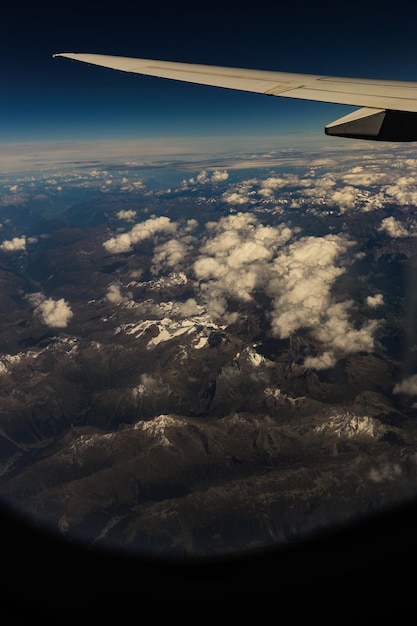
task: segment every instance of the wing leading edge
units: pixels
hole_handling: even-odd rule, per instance
[[[329,135],[386,141],[417,141],[417,82],[351,78],[227,67],[96,54],[80,53],[56,53],[53,57],[62,57],[117,70],[199,84],[259,93],[267,95],[348,105],[361,106],[359,110],[325,126],[325,133]]]

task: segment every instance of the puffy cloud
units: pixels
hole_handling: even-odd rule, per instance
[[[20,251],[26,249],[26,236],[16,237],[10,240],[6,240],[0,245],[0,249],[4,251]]]
[[[117,213],[117,217],[122,220],[132,221],[135,219],[136,215],[136,211],[134,210],[122,210]]]
[[[198,221],[195,219],[194,218],[187,220],[187,221],[186,225],[184,229],[187,232],[191,232],[196,229],[198,225]]]
[[[231,204],[245,204],[249,202],[251,198],[250,197],[250,196],[245,194],[243,190],[242,190],[238,192],[224,193],[223,195],[223,199],[227,202]]]
[[[108,290],[106,296],[107,300],[111,302],[116,304],[129,302],[129,298],[126,297],[121,294],[120,288],[117,284],[113,284],[109,285]]]
[[[222,198],[225,201],[231,204],[244,204],[249,203],[254,201],[255,192],[251,181],[246,181],[232,187],[227,191],[223,193]]]
[[[370,320],[358,328],[351,322],[350,315],[354,304],[351,300],[335,301],[332,294],[332,289],[336,279],[346,271],[344,265],[348,263],[347,253],[355,243],[343,236],[331,234],[321,237],[309,236],[294,240],[296,232],[281,224],[275,227],[261,225],[251,213],[238,213],[207,225],[208,234],[201,248],[199,257],[194,264],[194,273],[199,282],[200,291],[210,313],[228,322],[236,319],[239,310],[233,310],[233,301],[251,302],[261,291],[270,298],[271,306],[269,313],[272,335],[282,338],[287,338],[296,331],[305,330],[320,348],[320,353],[306,358],[305,366],[317,369],[331,368],[342,355],[361,351],[372,351],[374,347],[374,333],[380,321]],[[381,300],[375,296],[375,304]]]
[[[197,315],[203,312],[203,307],[196,302],[195,298],[190,298],[184,302],[176,302],[176,310],[178,314],[184,317],[188,317],[190,316]]]
[[[366,187],[375,187],[383,173],[375,171],[360,171],[354,168],[351,172],[341,177],[338,182],[336,173],[328,172],[316,177],[316,172],[312,169],[307,175],[285,174],[278,176],[272,176],[263,180],[253,179],[243,181],[227,190],[223,195],[224,201],[237,205],[251,202],[280,200],[282,202],[289,202],[291,207],[298,207],[302,202],[312,198],[319,200],[321,205],[338,206],[341,213],[354,210],[371,211],[387,202],[386,196],[381,193],[377,194],[374,189],[371,193]]]
[[[132,394],[136,397],[144,395],[147,393],[158,390],[161,386],[161,381],[156,378],[150,374],[143,373],[140,377],[140,381],[139,385],[132,390]]]
[[[156,247],[154,253],[152,271],[154,274],[159,272],[166,264],[171,268],[179,269],[184,261],[188,251],[188,247],[184,241],[177,239],[171,239]]]
[[[269,177],[263,180],[249,179],[231,187],[223,195],[223,199],[231,204],[241,204],[259,201],[271,201],[278,199],[282,202],[290,202],[292,207],[299,206],[299,203],[311,198],[320,199],[320,204],[338,206],[341,213],[354,210],[370,211],[381,206],[386,201],[386,196],[369,191],[366,187],[375,186],[383,175],[380,171],[365,171],[361,168],[353,168],[350,173],[341,176],[338,184],[337,173],[327,172],[317,176],[314,170],[309,171],[307,175],[301,176],[292,173]]]
[[[286,187],[295,188],[293,187],[307,188],[317,184],[323,184],[326,178],[325,176],[323,179],[314,179],[315,175],[314,171],[310,171],[308,177],[303,176],[299,176],[295,174],[286,174],[282,177],[270,177],[261,181],[260,184],[261,188],[279,188]]]
[[[318,356],[312,357],[307,357],[304,362],[304,366],[309,369],[313,369],[317,370],[328,369],[335,366],[337,359],[334,353],[330,352],[324,352]]]
[[[135,225],[129,232],[123,233],[104,242],[103,245],[108,252],[115,254],[129,252],[135,244],[154,235],[156,232],[171,233],[176,231],[177,225],[175,222],[171,222],[170,218],[162,216],[160,217],[155,217]]]
[[[225,170],[221,171],[219,170],[215,170],[212,175],[211,177],[211,181],[214,182],[219,182],[227,180],[229,176],[228,172]]]
[[[314,181],[310,181],[310,188],[304,190],[303,195],[309,198],[326,198],[336,184],[336,182],[329,176],[324,176],[318,179],[314,179]]]
[[[260,182],[260,187],[258,193],[263,197],[268,198],[274,196],[275,191],[283,188],[293,184],[298,184],[299,180],[294,177],[289,178],[287,177],[270,177]]]
[[[197,181],[204,184],[204,183],[208,182],[209,178],[207,171],[203,170],[197,176]]]
[[[196,179],[191,177],[188,181],[189,183],[194,184],[197,182],[201,184],[214,183],[222,182],[228,179],[229,175],[226,170],[215,170],[210,176],[207,170],[203,170],[197,175]],[[183,181],[183,184],[187,185],[187,181]]]
[[[271,326],[273,334],[281,338],[287,338],[296,331],[302,329],[308,330],[313,338],[322,346],[323,354],[305,359],[305,366],[321,369],[333,366],[341,355],[361,351],[371,351],[374,347],[373,335],[379,322],[375,320],[370,320],[357,330],[349,321],[349,312],[353,305],[353,301],[334,302],[331,291],[335,280],[346,270],[336,262],[352,246],[352,242],[339,235],[328,235],[324,237],[306,237],[292,243],[273,261],[276,274],[269,283],[269,293],[274,296],[274,305],[271,315]]]
[[[302,327],[313,327],[321,323],[322,318],[330,304],[330,290],[335,279],[345,271],[342,267],[334,265],[337,258],[348,249],[351,244],[345,238],[334,235],[329,235],[325,237],[305,237],[293,243],[274,260],[275,277],[270,281],[269,290],[271,295],[275,296],[274,309],[272,316],[272,326],[274,334],[282,338],[289,337],[291,333]]]
[[[142,385],[149,389],[150,388],[154,388],[158,387],[159,383],[159,380],[153,376],[145,373],[140,376],[140,381]]]
[[[320,205],[332,207],[337,204],[341,213],[356,211],[373,211],[393,202],[393,200],[402,205],[417,205],[416,176],[403,176],[396,178],[397,172],[391,171],[388,163],[371,161],[365,166],[355,166],[348,171],[330,170],[317,171],[310,169],[306,174],[284,173],[271,176],[263,180],[255,179],[244,180],[228,188],[223,195],[223,200],[234,205],[278,200],[283,203],[288,203],[293,209],[312,197],[320,201]],[[329,162],[321,164],[328,166]],[[410,159],[410,170],[412,164]]]
[[[348,318],[349,309],[353,303],[348,301],[340,303],[332,304],[327,310],[325,314],[325,318],[320,326],[314,329],[313,335],[320,341],[322,345],[332,350],[337,354],[342,354],[353,353],[362,351],[369,352],[373,351],[374,347],[374,341],[373,336],[376,329],[379,324],[379,320],[368,320],[361,328],[357,329],[352,326]]]
[[[417,374],[404,379],[404,380],[394,386],[393,393],[398,394],[417,395]]]
[[[396,238],[406,237],[409,236],[408,230],[397,220],[392,216],[383,219],[380,226],[377,230],[387,232],[391,237]]]
[[[365,187],[374,185],[380,182],[380,178],[384,176],[381,172],[370,170],[365,170],[362,166],[358,166],[353,168],[347,173],[342,176],[342,180],[347,183]]]
[[[65,328],[68,324],[73,314],[69,305],[64,299],[54,300],[51,298],[46,298],[42,293],[36,293],[28,295],[28,299],[34,307],[34,314],[41,318],[41,319],[45,324],[54,328]]]
[[[376,294],[373,296],[368,296],[366,300],[367,305],[371,308],[375,308],[384,304],[383,294]]]
[[[334,191],[331,197],[333,202],[338,205],[342,213],[349,209],[354,209],[356,205],[358,197],[358,190],[352,186],[348,185],[339,190]]]
[[[398,204],[403,205],[417,205],[417,194],[416,187],[417,179],[412,176],[403,176],[396,179],[395,184],[387,187],[386,194],[393,197]]]
[[[194,264],[194,274],[200,282],[199,286],[212,316],[226,317],[230,322],[227,300],[231,297],[241,301],[251,301],[255,289],[264,289],[269,277],[270,265],[274,255],[281,245],[292,236],[291,230],[283,224],[277,227],[260,225],[255,217],[248,213],[238,213],[220,219],[218,223],[210,222],[205,226],[209,233],[200,249],[200,255]],[[236,319],[236,312],[232,312],[232,317]]]
[[[281,177],[275,176],[269,177],[263,180],[254,179],[250,179],[233,186],[223,194],[223,199],[230,204],[241,204],[258,201],[259,199],[264,200],[274,200],[277,195],[282,199],[285,195],[288,200],[290,194],[296,189],[302,189],[310,187],[316,182],[309,178],[301,178],[293,174],[287,174]]]

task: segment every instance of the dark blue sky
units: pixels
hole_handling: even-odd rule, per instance
[[[125,74],[52,57],[53,52],[91,52],[297,72],[417,80],[417,10],[415,2],[354,1],[332,7],[328,2],[287,2],[283,8],[266,2],[240,3],[204,3],[195,8],[178,2],[168,6],[155,2],[149,7],[123,2],[108,4],[57,3],[44,8],[36,2],[28,8],[19,4],[2,10],[0,32],[2,96],[0,100],[0,143],[52,140],[136,139],[158,137],[220,135],[274,135],[315,131],[321,137],[324,124],[349,112],[349,107],[296,101]]]

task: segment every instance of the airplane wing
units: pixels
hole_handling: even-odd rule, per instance
[[[403,81],[353,78],[227,67],[97,54],[81,53],[56,53],[52,57],[62,57],[117,70],[193,83],[259,93],[267,95],[357,106],[361,108],[327,125],[324,132],[329,135],[385,141],[417,141],[417,82]]]

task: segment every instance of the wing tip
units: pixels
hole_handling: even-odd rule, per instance
[[[52,58],[61,57],[74,58],[78,58],[76,57],[80,56],[80,53],[66,52],[62,53],[54,53],[52,54]]]

